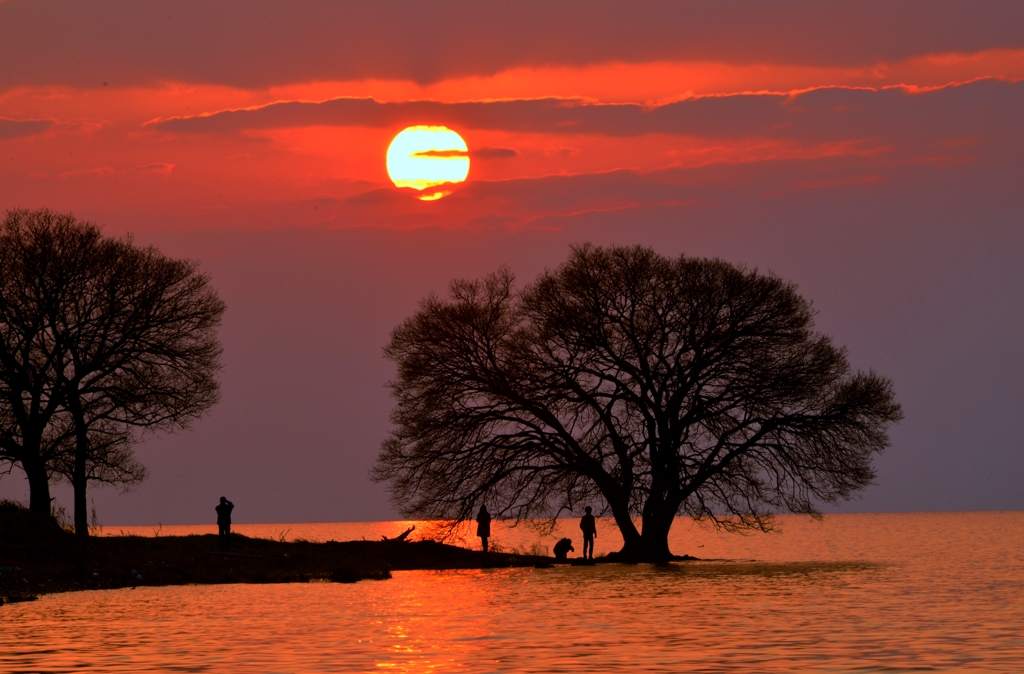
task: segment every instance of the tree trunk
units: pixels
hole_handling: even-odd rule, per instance
[[[75,534],[80,537],[89,537],[88,511],[86,494],[88,485],[87,462],[90,450],[88,433],[80,400],[77,394],[73,394],[68,397],[68,406],[74,420],[76,432],[76,442],[72,482],[74,494],[74,516]]]
[[[22,460],[22,467],[29,483],[30,493],[30,502],[29,507],[30,511],[46,518],[52,515],[51,497],[49,487],[49,476],[44,462],[40,459]]]
[[[656,562],[660,563],[668,561],[673,557],[668,545],[668,537],[673,521],[675,513],[662,506],[662,512],[655,512],[649,517],[645,517],[642,524],[642,548],[645,561]]]
[[[83,452],[76,451],[73,481],[74,499],[74,514],[75,534],[80,537],[89,537],[89,532],[88,512],[86,495],[88,482],[87,477],[85,456]]]
[[[623,531],[624,546],[618,554],[622,559],[632,562],[647,562],[662,563],[668,561],[673,557],[668,545],[668,535],[674,519],[675,511],[661,505],[661,508],[645,508],[641,531],[637,532],[635,525],[630,521],[629,526],[634,535],[629,536]],[[622,526],[620,522],[620,531]]]
[[[642,544],[642,539],[640,531],[638,531],[629,513],[629,509],[624,499],[621,503],[610,503],[614,518],[624,541],[623,548],[619,551],[618,555],[626,559],[631,560]]]

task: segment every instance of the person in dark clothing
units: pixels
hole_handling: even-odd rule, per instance
[[[593,560],[594,550],[594,540],[596,537],[596,523],[590,506],[586,506],[584,515],[581,519],[580,525],[583,535],[583,558],[588,560],[588,549],[589,551],[589,559]]]
[[[476,518],[477,524],[477,535],[481,538],[482,549],[485,554],[488,550],[488,540],[490,536],[490,527],[491,517],[485,506],[486,505],[482,505]]]
[[[569,551],[575,552],[571,539],[566,538],[562,538],[554,545],[553,552],[556,559],[561,560],[566,560]]]
[[[217,520],[219,531],[219,538],[221,547],[226,548],[230,547],[230,538],[231,514],[234,504],[222,496],[219,504],[215,509],[217,513]]]

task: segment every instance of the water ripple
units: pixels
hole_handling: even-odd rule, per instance
[[[795,672],[1018,672],[1024,659],[1024,572],[1019,560],[1024,541],[1024,513],[848,516],[829,518],[824,525],[793,523],[781,537],[721,537],[694,529],[714,555],[765,561],[436,572],[398,572],[392,581],[338,584],[198,586],[70,593],[0,608],[0,671],[9,672],[459,672]],[[970,538],[981,543],[970,548],[955,543]]]

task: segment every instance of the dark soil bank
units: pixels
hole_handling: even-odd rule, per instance
[[[531,566],[552,562],[551,558],[478,552],[434,542],[368,541],[315,543],[301,542],[279,542],[234,535],[228,552],[220,549],[217,535],[154,538],[127,536],[80,539],[49,522],[37,521],[22,509],[0,508],[0,600],[9,601],[30,600],[39,594],[77,590],[185,584],[305,582],[316,581],[353,582],[365,579],[388,579],[394,570],[433,569],[457,569]]]

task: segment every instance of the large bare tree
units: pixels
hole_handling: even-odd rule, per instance
[[[31,370],[47,383],[47,401],[57,410],[44,423],[67,450],[52,459],[49,468],[70,481],[74,487],[76,532],[88,534],[87,487],[90,480],[130,485],[146,475],[130,451],[140,429],[152,431],[185,428],[217,401],[221,348],[215,333],[225,309],[205,275],[198,272],[196,261],[169,259],[154,248],[136,248],[130,239],[104,238],[96,225],[47,211],[11,211],[5,220],[3,234],[13,257],[20,254],[26,272],[22,282],[33,289],[31,321],[40,321],[54,357],[48,360],[11,358],[21,370]],[[0,384],[13,391],[0,370]],[[3,298],[0,302],[15,305],[18,298]],[[14,334],[25,329],[15,325]]]
[[[72,482],[74,486],[76,532],[87,532],[86,490],[91,466],[94,480],[106,475],[127,476],[124,471],[97,470],[105,465],[97,458],[121,458],[121,452],[99,452],[93,438],[109,439],[110,433],[96,432],[115,427],[131,436],[130,428],[154,430],[185,428],[220,399],[216,375],[220,368],[221,349],[216,332],[225,308],[195,261],[169,259],[154,248],[136,248],[129,239],[107,240],[103,256],[97,259],[86,294],[64,306],[64,316],[57,321],[69,356],[64,381],[64,405],[76,427],[76,449]]]
[[[23,211],[7,212],[0,230],[0,458],[21,466],[29,483],[31,510],[46,516],[51,512],[50,474],[58,454],[66,445],[66,427],[56,422],[61,413],[60,374],[64,370],[66,354],[52,326],[50,298],[61,289],[50,287],[54,269],[64,269],[63,280],[81,276],[80,270],[73,273],[70,267],[83,266],[86,259],[70,250],[88,245],[83,239],[95,238],[98,232],[89,232],[84,236],[68,236],[71,232],[49,214],[33,216]]]
[[[384,443],[373,477],[390,483],[394,503],[407,515],[462,521],[483,501],[497,515],[517,519],[555,515],[594,502],[616,521],[624,540],[623,557],[640,560],[670,559],[668,535],[676,515],[683,514],[732,529],[771,529],[775,512],[818,514],[819,505],[850,498],[873,480],[872,456],[887,447],[886,426],[902,417],[890,381],[872,372],[852,372],[844,350],[813,330],[813,310],[793,286],[772,275],[743,269],[719,260],[663,257],[646,248],[598,248],[587,245],[574,248],[568,261],[519,291],[507,268],[478,281],[453,281],[447,300],[432,295],[394,331],[384,354],[395,362],[393,432]]]

